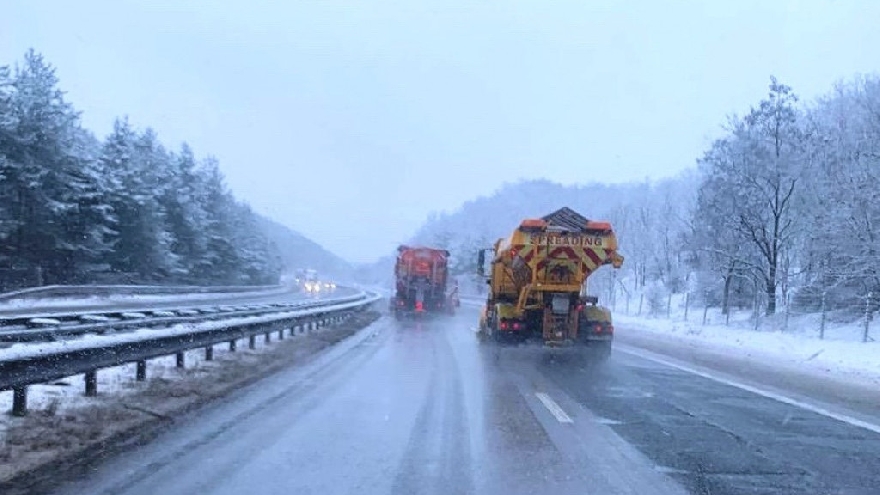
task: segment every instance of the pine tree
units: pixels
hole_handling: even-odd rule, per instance
[[[197,279],[220,284],[232,284],[238,282],[238,271],[242,261],[236,248],[236,234],[232,226],[233,209],[235,205],[235,200],[226,188],[224,177],[220,171],[216,158],[210,157],[204,160],[200,173],[202,177],[201,184],[204,189],[202,193],[203,207],[205,214],[205,233],[207,237],[206,253],[197,271]]]
[[[187,144],[183,144],[180,154],[171,156],[167,179],[168,186],[164,190],[160,201],[166,215],[166,223],[171,243],[171,251],[179,258],[180,262],[174,275],[180,281],[194,284],[199,270],[205,268],[199,266],[204,260],[207,248],[206,225],[206,216],[200,201],[200,178],[197,173],[195,160],[192,150]]]
[[[11,132],[3,146],[6,157],[4,175],[9,196],[5,200],[11,209],[7,253],[17,260],[16,267],[29,273],[30,283],[61,283],[80,278],[84,265],[105,251],[101,236],[110,222],[109,213],[102,201],[99,180],[91,162],[93,141],[79,128],[78,115],[66,101],[58,87],[54,69],[33,51],[28,51],[23,66],[16,69],[12,82],[13,91],[10,100]],[[88,217],[104,225],[88,225],[89,219],[77,220],[81,216]]]

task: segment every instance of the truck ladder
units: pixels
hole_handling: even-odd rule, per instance
[[[565,343],[570,339],[569,332],[570,315],[566,314],[562,315],[555,315],[550,308],[545,308],[543,320],[543,339],[546,345],[557,346]]]

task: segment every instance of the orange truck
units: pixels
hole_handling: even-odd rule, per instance
[[[610,351],[614,328],[609,310],[598,305],[598,298],[586,295],[586,281],[598,268],[609,264],[618,269],[623,264],[623,258],[618,252],[616,236],[609,222],[590,220],[569,208],[563,208],[541,218],[524,220],[509,237],[497,240],[493,249],[480,251],[478,263],[479,274],[488,278],[489,292],[480,320],[480,335],[496,341],[507,336],[538,337],[548,346],[560,346],[577,343],[591,345]]]
[[[429,313],[443,313],[452,314],[459,304],[457,286],[455,282],[450,283],[449,268],[449,250],[428,247],[400,245],[398,251],[395,266],[395,278],[396,290],[391,302],[392,310],[397,318],[409,315],[419,315]]]

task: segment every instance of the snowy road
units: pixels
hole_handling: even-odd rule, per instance
[[[277,374],[213,407],[181,420],[154,441],[91,470],[88,477],[62,487],[58,493],[123,494],[190,494],[481,493],[712,494],[769,493],[875,493],[880,483],[880,435],[864,425],[880,424],[864,397],[844,420],[810,409],[809,399],[786,401],[740,383],[648,355],[631,343],[618,349],[603,368],[592,367],[573,354],[550,354],[540,348],[480,346],[472,333],[476,310],[463,307],[460,316],[421,324],[404,324],[384,319],[304,365]]]

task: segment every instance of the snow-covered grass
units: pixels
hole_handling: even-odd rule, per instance
[[[848,322],[826,320],[824,339],[819,338],[821,314],[786,314],[785,307],[772,317],[761,316],[756,327],[753,313],[749,311],[732,311],[729,321],[716,307],[705,312],[706,321],[703,325],[704,309],[695,305],[690,307],[685,320],[684,295],[675,295],[672,300],[671,310],[667,318],[665,307],[658,316],[637,315],[637,305],[630,304],[629,315],[619,301],[614,315],[619,334],[627,332],[650,334],[663,339],[671,339],[717,351],[736,354],[766,362],[779,362],[820,371],[880,378],[880,342],[861,343],[864,330],[864,319],[852,319]],[[870,331],[880,332],[880,328],[869,328]],[[643,313],[647,313],[646,307],[642,306]]]
[[[149,380],[142,382],[136,381],[136,365],[132,363],[99,370],[97,374],[99,396],[87,398],[84,394],[84,374],[71,376],[48,384],[33,385],[28,387],[28,410],[42,411],[53,409],[55,414],[62,415],[66,412],[81,409],[86,406],[99,404],[111,396],[117,401],[122,401],[128,396],[143,390],[156,378],[163,378],[171,381],[184,379],[196,369],[206,371],[219,363],[205,361],[205,349],[196,349],[185,352],[185,368],[176,368],[176,356],[170,355],[149,360],[147,370]],[[0,395],[0,413],[7,412],[11,410],[13,398],[12,391],[2,391]],[[227,345],[214,345],[215,360],[221,361],[232,357]],[[262,339],[258,339],[258,346],[253,350],[239,348],[238,355],[261,353],[271,348],[271,344],[264,344]],[[9,425],[19,420],[5,414],[0,414],[0,436]]]

